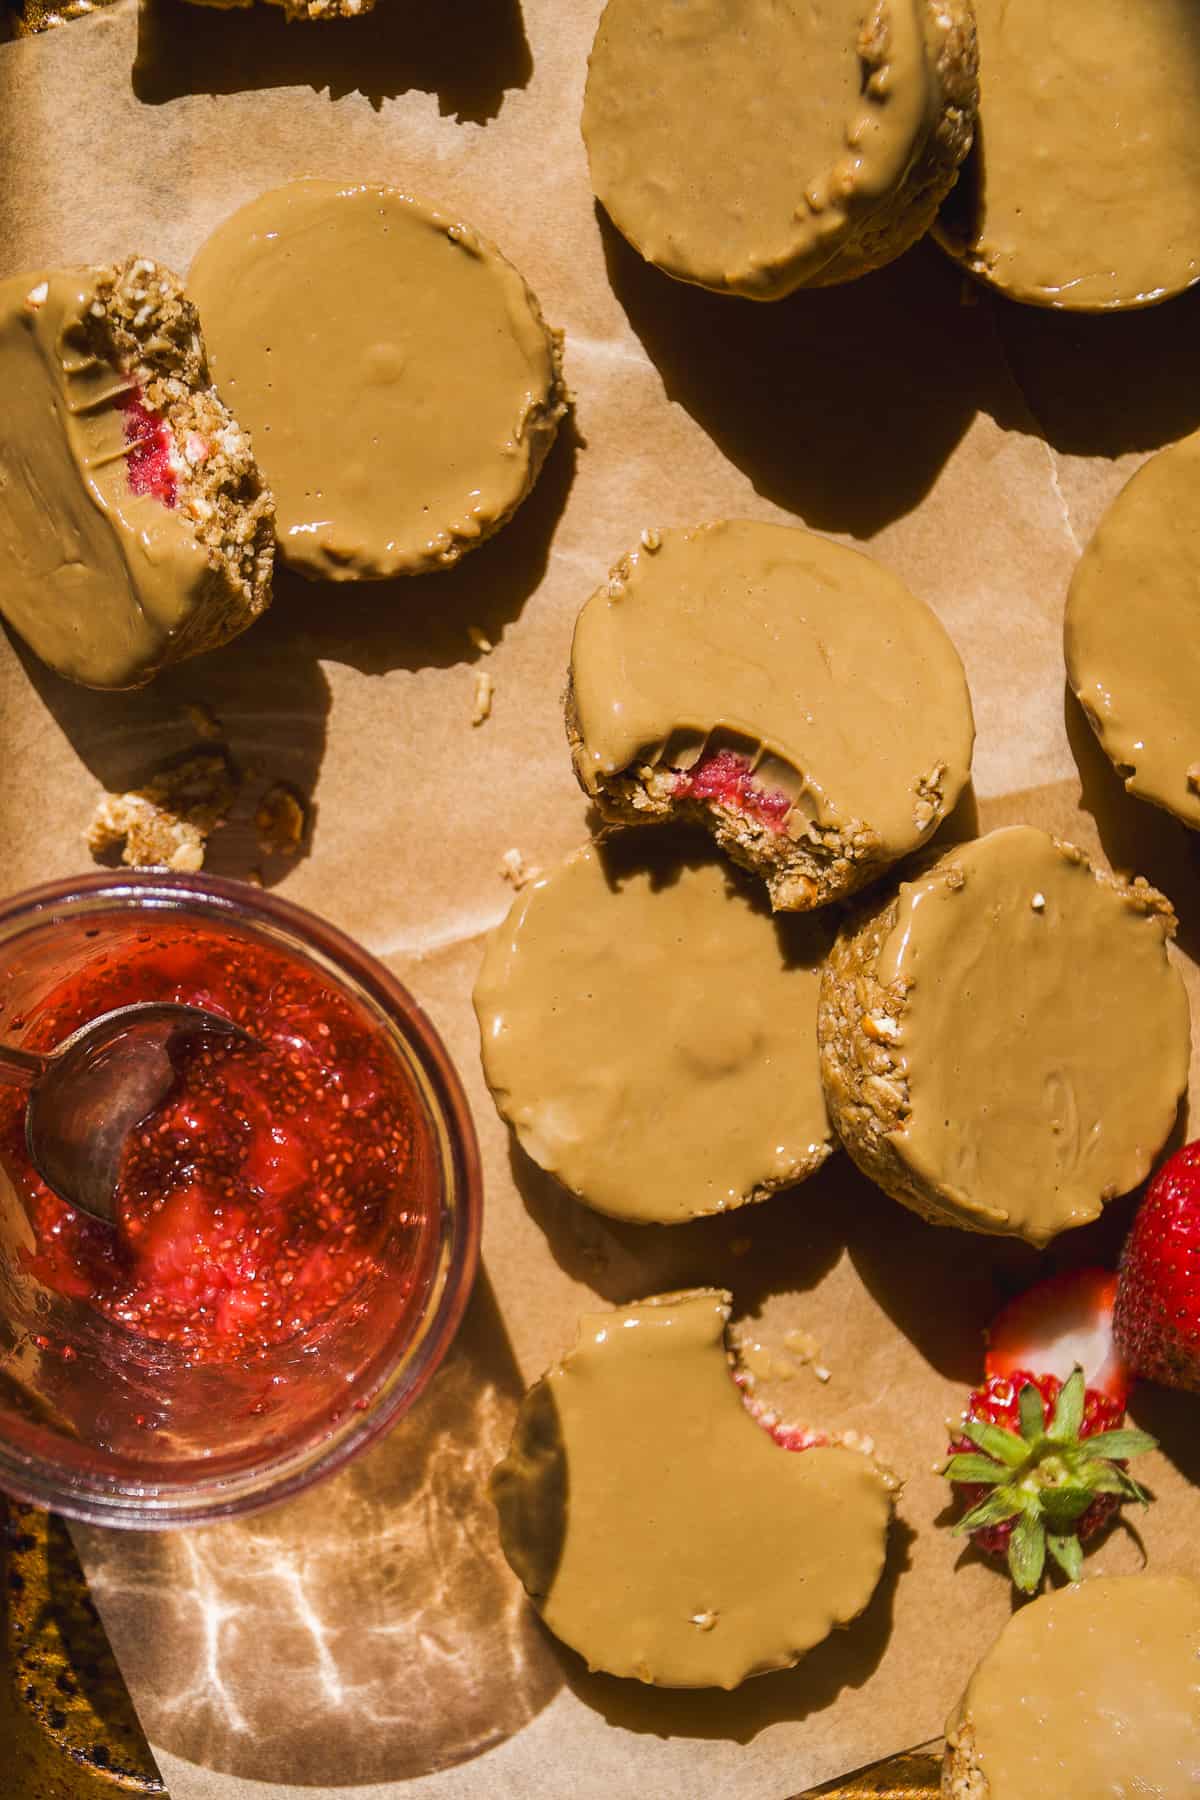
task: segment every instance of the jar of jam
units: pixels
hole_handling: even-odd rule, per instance
[[[0,1041],[44,1053],[100,1013],[145,999],[197,1005],[239,1024],[246,1036],[193,1038],[179,1053],[172,1090],[129,1137],[118,1182],[115,1228],[75,1210],[37,1176],[24,1149],[24,1092],[0,1087],[0,1489],[97,1523],[172,1526],[227,1515],[288,1495],[341,1464],[409,1407],[446,1351],[465,1305],[477,1260],[481,1203],[477,1146],[462,1090],[442,1043],[412,998],[386,970],[332,927],[285,901],[238,883],[151,874],[88,877],[31,891],[0,905]]]

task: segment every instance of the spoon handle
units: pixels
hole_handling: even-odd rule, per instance
[[[43,1072],[46,1064],[46,1058],[12,1046],[0,1045],[0,1084],[30,1087]]]

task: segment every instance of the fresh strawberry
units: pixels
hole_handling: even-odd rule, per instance
[[[1115,1308],[1115,1333],[1121,1351],[1138,1374],[1165,1385],[1200,1392],[1200,1141],[1184,1146],[1159,1169],[1136,1216],[1122,1256]]]
[[[1053,1278],[1015,1300],[997,1319],[989,1335],[985,1385],[970,1395],[945,1471],[965,1509],[954,1530],[968,1534],[984,1553],[1006,1557],[1014,1584],[1032,1594],[1042,1581],[1047,1553],[1072,1581],[1080,1576],[1083,1544],[1098,1534],[1124,1499],[1148,1499],[1125,1470],[1128,1458],[1154,1448],[1154,1440],[1140,1431],[1122,1429],[1130,1377],[1112,1339],[1115,1278],[1103,1270],[1084,1270]]]
[[[1113,1321],[1117,1274],[1103,1268],[1086,1268],[1060,1273],[1017,1296],[994,1320],[987,1334],[986,1376],[1014,1377],[1018,1372],[1033,1371],[1056,1376],[1061,1385],[1077,1366],[1083,1370],[1087,1387],[1110,1400],[1123,1412],[1132,1382],[1132,1373],[1116,1346]]]

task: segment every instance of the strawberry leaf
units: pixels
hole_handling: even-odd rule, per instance
[[[986,1526],[1002,1523],[1023,1511],[1023,1498],[1013,1496],[1008,1489],[999,1489],[982,1500],[956,1523],[953,1529],[957,1533],[965,1534]]]
[[[1144,1499],[1144,1491],[1119,1466],[1101,1461],[1088,1465],[1085,1472],[1081,1470],[1081,1476],[1094,1493],[1116,1494],[1124,1497]]]
[[[1095,1499],[1095,1491],[1086,1487],[1065,1487],[1041,1489],[1039,1497],[1041,1508],[1047,1523],[1060,1528],[1068,1525],[1081,1518]]]
[[[984,1483],[990,1486],[1006,1479],[1011,1471],[1003,1465],[980,1454],[961,1453],[951,1458],[941,1473],[952,1482]]]
[[[1082,1548],[1079,1538],[1073,1534],[1061,1536],[1051,1533],[1047,1537],[1047,1548],[1051,1556],[1071,1582],[1079,1581],[1082,1570]]]
[[[1014,1583],[1022,1593],[1032,1594],[1040,1583],[1044,1569],[1048,1534],[1035,1508],[1022,1513],[1015,1526],[1010,1540],[1008,1556],[1009,1567]]]
[[[1076,1367],[1060,1391],[1048,1435],[1057,1443],[1072,1443],[1078,1438],[1084,1415],[1086,1386],[1082,1368]]]
[[[1010,1467],[1015,1468],[1025,1461],[1028,1454],[1028,1446],[1022,1438],[1004,1428],[979,1419],[965,1418],[961,1426],[962,1433],[980,1449]]]
[[[1148,1433],[1131,1428],[1107,1431],[1081,1440],[1078,1447],[1078,1454],[1087,1461],[1096,1458],[1108,1460],[1124,1460],[1157,1449],[1157,1440]]]
[[[1021,1436],[1027,1445],[1035,1443],[1043,1434],[1045,1429],[1045,1422],[1042,1398],[1037,1389],[1030,1383],[1026,1383],[1021,1389],[1018,1399]]]

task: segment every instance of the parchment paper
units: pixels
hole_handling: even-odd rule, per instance
[[[461,213],[500,242],[563,328],[578,411],[516,523],[451,573],[352,593],[281,579],[273,613],[242,640],[130,697],[70,688],[0,640],[0,882],[7,891],[87,865],[81,834],[99,785],[120,787],[192,738],[183,703],[210,705],[238,758],[313,795],[312,853],[265,875],[360,938],[410,983],[444,1033],[467,1081],[487,1161],[484,1268],[462,1337],[430,1395],[373,1455],[298,1503],[238,1525],[167,1537],[77,1533],[100,1605],[175,1800],[283,1800],[306,1792],[374,1800],[715,1795],[772,1800],[937,1732],[972,1663],[1010,1610],[1006,1583],[938,1529],[943,1422],[979,1370],[979,1331],[1004,1293],[1061,1261],[1115,1254],[1131,1204],[1046,1254],[922,1225],[836,1162],[806,1187],[735,1216],[675,1230],[620,1227],[578,1208],[512,1151],[480,1079],[470,996],[482,936],[512,899],[497,866],[510,846],[543,865],[583,840],[587,817],[567,764],[559,706],[574,612],[640,529],[728,515],[790,520],[868,544],[938,610],[964,654],[976,706],[978,824],[1028,819],[1159,881],[1180,908],[1183,957],[1197,954],[1200,905],[1194,838],[1125,796],[1064,689],[1059,622],[1069,571],[1104,505],[1145,453],[1200,423],[1200,295],[1134,318],[1076,321],[1020,310],[975,289],[929,244],[868,281],[765,308],[690,291],[648,270],[595,216],[577,127],[586,55],[601,0],[383,0],[371,19],[318,28],[161,2],[140,19],[131,1],[41,38],[0,47],[0,272],[147,252],[182,268],[215,221],[260,189],[303,172],[394,181]],[[798,1364],[776,1392],[790,1417],[866,1430],[906,1483],[888,1574],[868,1615],[797,1668],[728,1694],[664,1694],[590,1675],[533,1620],[498,1553],[483,1478],[505,1443],[519,1391],[570,1343],[580,1309],[696,1282],[722,1282],[780,1365],[789,1328],[813,1331],[833,1374],[826,1387]],[[1193,1405],[1146,1389],[1135,1414],[1165,1445],[1143,1474],[1160,1498],[1137,1528],[1155,1567],[1189,1566],[1200,1461]],[[493,640],[494,716],[473,730],[474,624]],[[242,874],[260,859],[245,829],[220,836],[209,868]],[[1095,1570],[1137,1567],[1142,1545],[1120,1530],[1092,1561]]]

